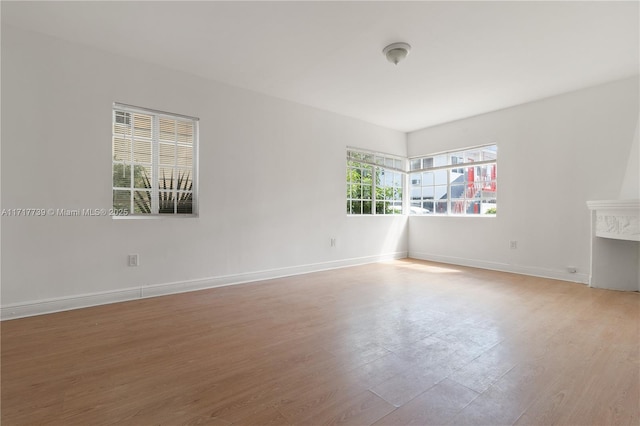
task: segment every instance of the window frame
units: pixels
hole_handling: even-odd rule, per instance
[[[112,202],[112,218],[117,219],[129,218],[134,219],[151,219],[181,217],[186,218],[194,218],[199,216],[199,185],[198,162],[199,140],[199,118],[190,116],[114,102],[112,108],[112,180],[111,184]],[[175,128],[176,138],[169,143],[160,137],[160,119],[177,121],[190,122],[192,127],[191,160],[191,190],[187,191],[172,187],[171,191],[162,190],[158,187],[159,183],[159,169],[168,165],[160,166],[160,145],[171,145],[175,148],[173,169],[178,171],[182,168],[178,163],[178,148],[189,145],[180,143],[177,137],[179,128]],[[115,164],[132,167],[139,166],[150,167],[151,171],[151,187],[146,191],[151,194],[150,204],[152,213],[136,213],[133,207],[134,201],[134,195],[130,195],[130,206],[127,213],[124,213],[114,206],[114,194],[117,190],[133,192],[140,189],[135,186],[133,176],[131,176],[129,187],[114,186],[113,172]],[[151,163],[142,163],[134,161],[134,144],[131,143],[131,157],[127,160],[116,160],[114,153],[114,139],[118,135],[115,130],[116,124],[130,126],[132,132],[127,136],[132,143],[135,138],[146,139],[151,143]],[[172,193],[175,198],[182,194],[191,194],[191,213],[179,213],[177,201],[174,205],[174,213],[159,213],[160,192],[165,193]],[[151,137],[136,137],[134,133],[135,123],[134,114],[151,116]],[[124,113],[124,120],[118,120],[119,113]]]
[[[347,195],[346,199],[347,205],[347,216],[399,216],[406,215],[406,201],[407,173],[406,169],[407,161],[406,157],[351,147],[347,147],[346,163],[347,175]],[[370,198],[356,198],[350,197],[350,188],[354,183],[349,180],[349,172],[353,169],[359,167],[353,165],[352,162],[359,163],[370,169],[371,181]],[[378,178],[385,175],[385,171],[392,173],[391,185],[382,185],[377,183]],[[383,191],[391,190],[392,194],[392,198],[388,199],[378,199],[378,188],[383,188]],[[401,208],[399,212],[387,213],[387,205],[395,206],[398,202]],[[360,213],[353,213],[353,202],[363,202],[360,209]],[[364,203],[371,203],[370,212],[365,212]],[[398,187],[400,191],[400,199],[395,199],[396,190]],[[382,209],[380,213],[378,206],[382,205]],[[399,179],[400,185],[395,185]],[[395,178],[398,173],[400,178]],[[362,170],[366,169],[362,166]]]
[[[409,188],[407,197],[409,205],[409,215],[416,216],[441,216],[464,217],[497,217],[497,179],[498,147],[497,143],[491,143],[459,149],[411,157],[408,159],[409,167],[408,174]],[[432,185],[423,185],[422,180],[425,172],[441,172],[446,171],[446,212],[438,212],[437,203],[444,205],[443,201],[438,202],[436,198],[433,199],[433,211],[429,213],[423,213],[411,212],[414,203],[413,190],[416,185],[422,192],[425,187],[431,187],[435,190],[438,186],[444,188],[445,184],[435,184],[435,177]],[[464,195],[470,183],[465,179],[462,184],[454,184],[452,177],[452,172],[460,170],[463,175],[468,176],[468,169],[474,169],[475,177],[475,167],[493,166],[491,173],[492,177],[487,181],[491,189],[486,191],[484,186],[473,191],[480,192],[480,198],[472,203],[478,202],[480,206],[480,213],[467,213],[467,203],[477,198],[464,196],[452,200],[452,187],[461,187]],[[464,154],[471,151],[482,152],[492,146],[496,158],[477,161],[464,161]],[[496,213],[481,213],[483,204],[494,204]],[[482,193],[494,191],[493,198],[483,198]],[[446,164],[436,164],[436,159],[444,157],[446,158]],[[424,196],[422,195],[418,202],[423,209],[425,204]],[[420,174],[419,184],[415,183],[414,174]],[[454,211],[454,202],[456,208],[462,203],[462,211]],[[425,160],[430,160],[431,165],[424,168]],[[485,203],[484,200],[493,200],[494,202]],[[415,167],[417,161],[420,166]]]

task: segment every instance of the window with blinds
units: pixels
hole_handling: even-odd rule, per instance
[[[152,216],[156,215],[193,216],[197,215],[197,163],[198,119],[191,117],[151,110],[114,103],[112,118],[113,127],[112,146],[112,171],[113,207],[119,216]]]

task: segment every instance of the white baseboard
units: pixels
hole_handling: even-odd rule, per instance
[[[588,284],[590,276],[586,273],[570,273],[566,271],[527,266],[502,263],[448,256],[436,255],[428,253],[410,251],[408,257],[410,258],[452,264],[471,267],[519,274],[579,283]]]
[[[176,282],[142,286],[117,290],[30,301],[19,303],[4,305],[0,307],[0,320],[7,320],[88,307],[113,303],[199,290],[297,275],[364,264],[407,258],[407,252],[394,252],[385,254],[346,259],[303,265],[259,271]]]

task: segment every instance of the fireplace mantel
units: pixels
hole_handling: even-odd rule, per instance
[[[604,201],[588,201],[587,204],[590,210],[595,211],[595,236],[597,237],[617,239],[633,241],[640,241],[640,200],[606,200]]]
[[[614,200],[588,201],[587,205],[591,212],[591,245],[590,286],[595,287],[619,290],[640,291],[640,248],[640,200],[633,200]]]

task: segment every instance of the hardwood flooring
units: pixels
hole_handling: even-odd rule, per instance
[[[640,294],[591,289],[580,284],[411,260],[401,260],[182,294],[7,321],[1,323],[1,425],[48,424],[71,425],[117,424],[130,425],[332,424],[377,425],[636,425],[640,424]]]

